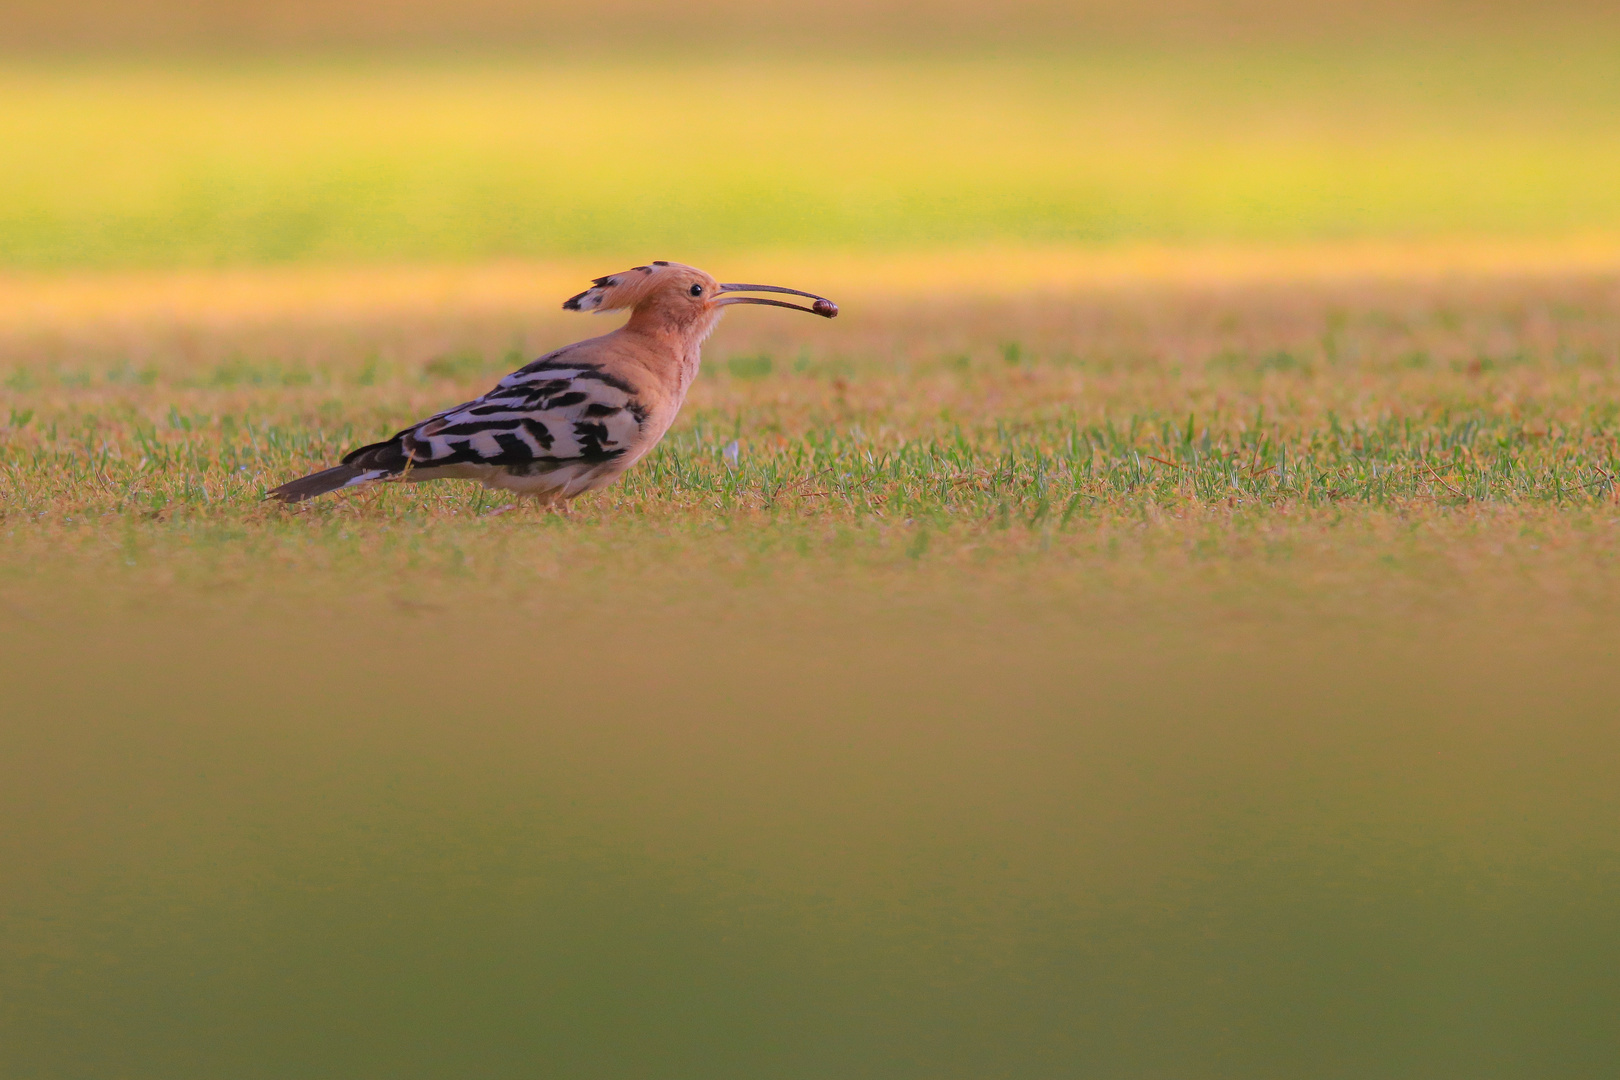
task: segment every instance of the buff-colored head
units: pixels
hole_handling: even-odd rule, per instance
[[[828,299],[812,293],[776,286],[719,283],[705,272],[683,264],[661,261],[594,280],[593,287],[563,302],[566,310],[602,312],[629,309],[635,313],[632,318],[682,327],[711,327],[723,307],[735,304],[752,304],[784,307],[832,318],[838,314],[838,306]],[[804,296],[815,302],[810,306],[736,294],[746,292],[766,292]]]

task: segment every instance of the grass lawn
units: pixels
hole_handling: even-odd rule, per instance
[[[1302,283],[1142,277],[1105,263],[1081,293],[848,295],[846,317],[829,326],[745,312],[722,329],[677,430],[619,485],[551,518],[464,482],[381,488],[291,512],[259,502],[264,489],[443,406],[475,395],[530,357],[602,326],[514,294],[464,306],[452,290],[431,309],[402,315],[386,287],[303,312],[285,274],[263,290],[292,304],[230,316],[228,304],[159,289],[143,301],[121,277],[104,284],[126,306],[94,319],[95,278],[63,309],[11,327],[3,395],[7,570],[35,577],[58,565],[112,576],[129,590],[184,579],[201,588],[289,575],[327,597],[377,589],[509,590],[579,564],[597,581],[661,576],[672,559],[690,574],[865,575],[892,582],[1012,575],[1044,591],[1139,577],[1173,588],[1246,574],[1306,586],[1318,575],[1349,571],[1427,588],[1543,567],[1599,593],[1613,585],[1620,405],[1615,382],[1620,320],[1612,274],[1325,280]],[[815,287],[834,289],[838,268],[824,265]],[[1304,256],[1277,256],[1286,271]]]

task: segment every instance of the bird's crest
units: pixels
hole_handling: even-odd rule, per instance
[[[594,279],[592,287],[566,300],[562,305],[565,310],[603,312],[635,307],[655,289],[667,269],[677,265],[664,261],[658,261],[648,265],[638,266],[623,272]]]

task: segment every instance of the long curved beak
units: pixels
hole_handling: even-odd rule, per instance
[[[752,304],[782,307],[811,313],[827,318],[835,318],[839,313],[838,306],[829,299],[816,294],[790,288],[767,285],[733,283],[719,285],[719,295],[738,292],[763,292],[795,295],[814,299],[813,305],[805,306],[787,302],[756,297],[732,296],[717,300],[716,304],[720,306],[736,304]]]

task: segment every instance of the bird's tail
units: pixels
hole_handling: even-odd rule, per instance
[[[286,483],[269,491],[265,497],[288,503],[295,503],[311,499],[343,487],[367,482],[388,475],[384,470],[370,469],[344,464],[323,470]]]
[[[341,488],[397,476],[407,472],[412,464],[403,447],[403,439],[412,429],[408,429],[385,441],[358,448],[346,455],[341,464],[291,481],[267,492],[266,498],[292,503],[308,500]]]

